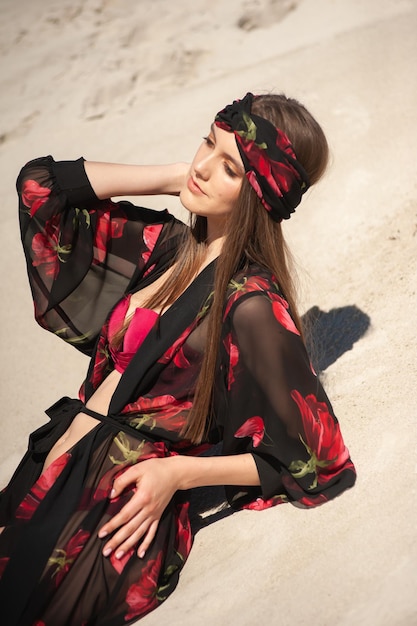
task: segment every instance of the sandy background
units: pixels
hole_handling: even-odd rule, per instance
[[[2,274],[0,333],[3,358],[1,385],[2,425],[0,479],[4,484],[25,449],[28,433],[46,420],[42,411],[62,395],[75,395],[87,365],[87,359],[36,326],[18,238],[14,181],[21,164],[33,157],[51,153],[56,157],[148,163],[190,159],[218,108],[249,91],[281,90],[302,100],[323,124],[331,144],[334,161],[326,179],[308,198],[287,226],[287,234],[300,265],[303,291],[302,311],[316,305],[325,311],[354,305],[372,321],[367,333],[324,371],[324,383],[334,405],[359,475],[356,487],[338,500],[309,512],[286,505],[267,511],[237,513],[200,531],[176,592],[162,607],[142,620],[143,625],[217,626],[267,624],[282,626],[411,626],[417,624],[417,492],[416,364],[417,202],[417,2],[410,0],[54,0],[0,0],[0,154],[2,222],[0,247]],[[151,206],[177,208],[176,199],[153,198]]]

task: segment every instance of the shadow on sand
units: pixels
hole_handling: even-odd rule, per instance
[[[328,312],[321,311],[316,305],[303,314],[302,320],[306,335],[306,343],[315,371],[320,374],[346,352],[352,349],[354,344],[364,335],[370,326],[370,317],[354,305],[332,309]]]

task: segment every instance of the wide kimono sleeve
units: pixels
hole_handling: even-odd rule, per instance
[[[251,278],[245,286],[250,291],[229,300],[222,343],[223,365],[223,400],[222,415],[224,444],[222,454],[252,453],[259,473],[261,488],[226,487],[228,499],[233,507],[260,509],[287,501],[307,507],[318,505],[336,496],[355,483],[355,471],[331,405],[318,378],[312,370],[304,344],[290,316],[287,303],[277,292],[261,291],[255,281]],[[252,280],[256,284],[252,291],[249,286]]]
[[[161,212],[135,206],[125,201],[98,200],[85,173],[84,159],[56,162],[50,155],[30,162],[21,170],[17,182],[21,234],[27,265],[27,269],[34,302],[35,318],[39,324],[87,354],[91,354],[99,331],[110,309],[130,286],[164,264],[172,256],[180,234],[186,227],[166,211]]]

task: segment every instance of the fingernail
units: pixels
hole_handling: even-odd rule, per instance
[[[112,549],[111,548],[107,548],[103,551],[102,555],[106,557],[110,555],[112,551]]]
[[[108,534],[108,532],[104,530],[100,530],[98,534],[98,537],[101,539],[107,536]]]
[[[122,551],[118,551],[115,555],[116,559],[120,559],[124,556],[125,552],[121,550]]]
[[[114,498],[116,496],[116,492],[115,489],[112,489],[110,493],[110,499]]]
[[[145,551],[144,550],[142,551],[138,554],[139,558],[143,559],[145,555]]]

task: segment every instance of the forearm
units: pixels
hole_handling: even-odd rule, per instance
[[[225,456],[196,457],[181,455],[170,457],[167,459],[171,466],[170,468],[174,475],[178,489],[185,490],[190,488],[217,485],[232,485],[259,486],[260,482],[256,464],[253,457],[250,453]]]
[[[229,485],[256,486],[260,484],[259,477],[253,456],[248,453],[230,456],[196,457],[180,455],[149,459],[131,466],[115,479],[109,498],[116,499],[126,488],[133,489],[133,493],[126,505],[99,530],[99,537],[103,538],[112,535],[103,547],[103,553],[106,557],[116,550],[116,558],[120,558],[135,546],[139,557],[142,558],[154,539],[161,515],[176,491],[211,485]]]
[[[118,196],[154,195],[161,194],[174,195],[178,194],[184,182],[185,176],[189,168],[187,163],[177,163],[166,165],[131,165],[85,161],[85,168],[87,175],[97,197],[101,199]]]

